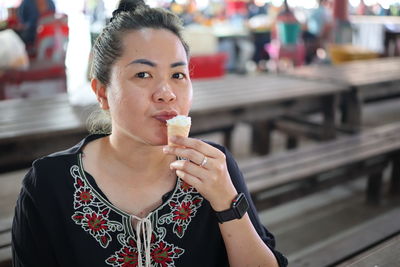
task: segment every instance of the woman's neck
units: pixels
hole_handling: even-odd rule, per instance
[[[157,177],[162,173],[169,169],[169,164],[174,160],[174,156],[166,156],[162,151],[162,146],[154,146],[133,140],[129,138],[123,138],[112,134],[102,139],[102,143],[100,146],[100,154],[105,155],[112,166],[123,172],[128,172],[132,173],[134,171],[135,175],[150,177]]]

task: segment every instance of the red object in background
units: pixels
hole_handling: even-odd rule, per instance
[[[36,48],[35,60],[50,60],[54,62],[64,62],[65,58],[65,47],[68,41],[69,32],[68,21],[68,17],[64,14],[54,14],[53,12],[49,12],[42,15],[39,21],[37,30],[36,45],[35,50]]]
[[[31,56],[31,62],[28,70],[8,70],[0,75],[0,100],[8,98],[36,96],[34,94],[39,92],[44,95],[67,91],[66,83],[65,62],[66,48],[69,32],[67,15],[61,14],[55,14],[51,11],[42,15],[39,20],[35,46],[33,47],[34,52]],[[38,90],[31,93],[20,89],[27,85],[31,84],[30,90],[34,87]],[[11,89],[13,93],[7,94]],[[47,83],[48,87],[42,87]],[[37,85],[32,85],[37,81]]]
[[[218,53],[216,54],[191,56],[189,67],[191,79],[206,78],[220,77],[224,75],[225,71],[224,66],[228,56],[224,53]]]

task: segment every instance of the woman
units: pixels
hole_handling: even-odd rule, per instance
[[[38,23],[40,16],[49,12],[55,12],[55,5],[53,0],[23,0],[20,5],[18,9],[19,15],[21,22],[24,26],[25,30],[21,34],[21,36],[26,45],[34,45],[36,37]]]
[[[166,120],[178,115],[187,115],[192,101],[192,90],[188,66],[188,49],[180,34],[181,23],[176,16],[162,9],[149,8],[142,2],[122,1],[113,15],[112,20],[95,43],[93,56],[92,87],[101,108],[109,114],[111,122],[110,134],[97,134],[91,135],[71,149],[53,154],[36,161],[24,180],[22,191],[17,204],[12,235],[15,266],[271,266],[286,265],[286,260],[279,252],[275,251],[273,238],[260,223],[238,168],[232,157],[223,147],[191,138],[175,137],[169,139],[179,147],[167,146]],[[239,207],[231,202],[235,199],[240,203]],[[247,210],[246,199],[251,203]],[[181,156],[188,160],[176,160]]]

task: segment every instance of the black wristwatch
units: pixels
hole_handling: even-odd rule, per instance
[[[230,209],[218,212],[215,212],[216,214],[217,219],[221,224],[235,219],[239,219],[243,217],[243,216],[247,211],[249,207],[249,206],[248,202],[244,193],[239,193],[232,202],[231,207]]]

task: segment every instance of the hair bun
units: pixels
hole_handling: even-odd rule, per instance
[[[110,22],[119,14],[122,12],[127,12],[136,10],[138,7],[142,6],[146,6],[144,0],[121,0],[118,5],[118,8],[112,12],[112,17],[110,20]]]

